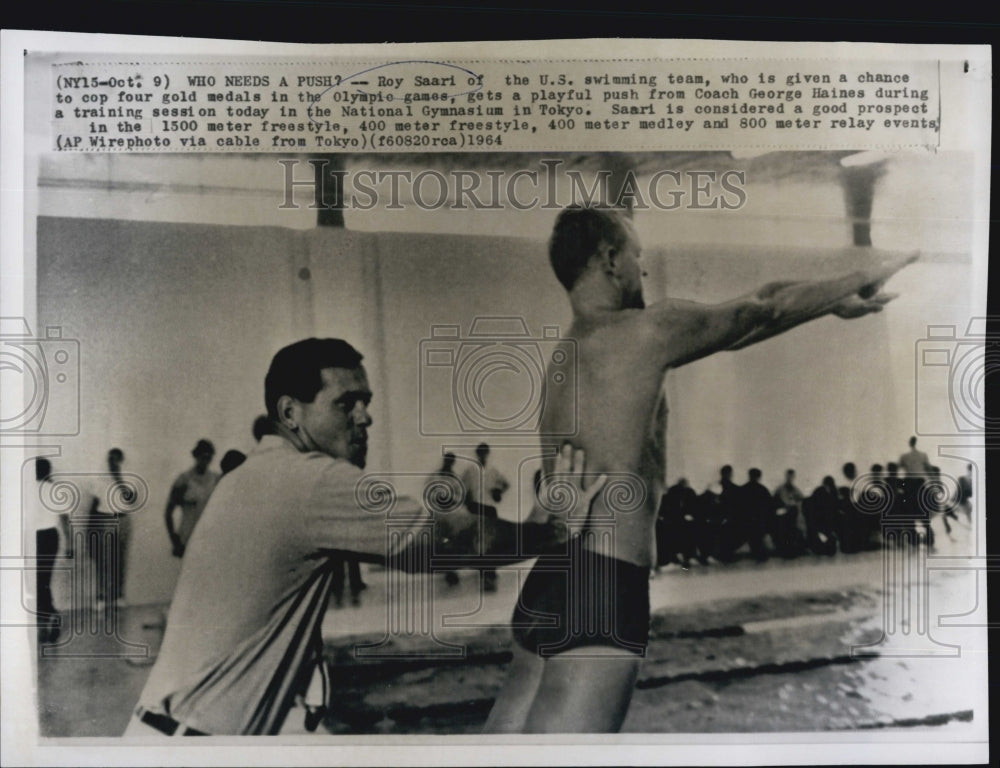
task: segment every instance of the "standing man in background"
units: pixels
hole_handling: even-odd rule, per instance
[[[744,527],[744,531],[752,556],[759,562],[767,561],[769,555],[769,550],[763,539],[773,531],[773,514],[775,507],[775,499],[761,481],[762,473],[759,468],[751,468],[748,472],[748,481],[740,489],[740,496],[738,502],[740,518]]]
[[[165,522],[174,557],[183,557],[187,543],[220,476],[216,473],[208,469],[215,452],[213,444],[205,439],[200,439],[192,451],[195,462],[194,466],[177,477],[171,488],[165,511]],[[174,527],[173,512],[178,506],[181,510],[181,520],[179,528]]]
[[[43,500],[52,491],[51,462],[45,458],[39,458],[34,461],[35,482],[26,487],[23,498],[28,552],[37,559],[37,569],[35,573],[35,600],[32,609],[36,615],[38,630],[38,641],[43,644],[55,642],[60,633],[60,615],[54,604],[51,588],[53,570],[59,551],[60,529],[66,542],[66,556],[72,556],[72,548],[67,516],[63,514],[58,515],[47,508]]]
[[[718,539],[719,546],[716,555],[723,562],[732,562],[736,557],[735,552],[744,542],[746,538],[740,505],[741,496],[740,487],[732,480],[733,472],[732,466],[727,464],[720,468],[720,477],[717,488]]]
[[[967,522],[971,527],[971,521],[973,509],[971,500],[973,495],[973,464],[967,464],[966,471],[958,480],[958,487],[956,495],[956,500],[958,507],[966,514]]]
[[[435,524],[441,532],[445,543],[450,544],[452,539],[459,531],[455,524],[460,520],[455,516],[464,515],[466,490],[454,469],[456,455],[451,451],[444,453],[442,466],[434,474],[430,475],[425,483],[425,494],[432,494],[436,502],[434,507]],[[448,586],[458,585],[460,578],[457,570],[446,570],[443,575]]]
[[[496,507],[509,487],[509,481],[493,466],[488,463],[490,447],[487,443],[480,443],[476,449],[476,463],[471,465],[464,471],[461,479],[466,491],[466,500],[471,512],[481,514],[488,519],[496,519],[498,515]],[[497,573],[495,569],[484,569],[483,574],[484,589],[488,592],[496,591]],[[489,541],[485,546],[489,549]]]
[[[837,538],[841,552],[846,554],[857,552],[860,547],[860,537],[857,530],[864,522],[861,518],[861,513],[858,508],[858,495],[860,490],[856,488],[857,472],[856,465],[852,462],[847,462],[841,467],[846,483],[838,488]],[[872,487],[878,489],[883,488],[879,483],[882,469],[881,465],[876,465],[871,468],[872,476]]]
[[[804,543],[802,539],[798,523],[805,494],[795,485],[795,469],[788,468],[785,474],[785,482],[774,490],[776,505],[772,535],[773,541],[778,555],[782,557],[793,557],[801,553]]]
[[[933,475],[933,470],[926,453],[916,449],[917,439],[914,435],[909,438],[909,451],[901,455],[898,464],[905,472],[905,476],[902,480],[903,502],[906,514],[913,520],[921,519],[925,516],[926,510],[920,510],[920,491],[927,479]]]
[[[822,484],[815,489],[810,497],[803,502],[803,509],[806,527],[807,545],[814,554],[829,556],[835,555],[837,550],[836,523],[840,505],[840,494],[833,477],[828,475],[823,478]]]
[[[657,563],[654,570],[658,572],[662,565],[677,563],[685,569],[689,567],[690,559],[697,554],[696,518],[697,494],[688,484],[686,478],[682,477],[664,495],[662,499],[656,525]]]
[[[110,498],[116,486],[125,486],[120,472],[125,459],[124,452],[115,446],[109,450],[106,459],[107,472],[98,476],[93,487],[89,520],[94,523],[96,534],[87,535],[88,555],[92,559],[96,574],[96,606],[98,611],[102,611],[108,601],[119,605],[123,602],[127,555],[131,537],[131,517],[126,514],[119,514],[110,507]],[[103,537],[109,531],[112,542],[111,549],[116,557],[114,564],[108,562],[109,550]],[[114,571],[115,583],[111,589],[112,567]],[[110,520],[116,521],[114,526],[106,526]]]
[[[908,515],[908,502],[906,496],[906,479],[899,475],[899,465],[894,462],[888,462],[885,468],[886,472],[884,480],[889,490],[889,500],[887,504],[887,515],[894,519],[895,523],[912,529],[913,518]],[[877,477],[881,475],[881,465],[872,465],[872,474]],[[868,528],[866,525],[862,530],[867,532]],[[862,546],[866,540],[862,537]]]

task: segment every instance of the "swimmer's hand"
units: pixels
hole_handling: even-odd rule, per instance
[[[884,306],[898,296],[898,294],[880,292],[869,298],[863,298],[859,295],[853,295],[842,301],[832,310],[833,314],[843,319],[853,319],[873,313],[881,312]]]
[[[871,279],[857,294],[862,299],[872,299],[878,295],[887,280],[904,267],[920,259],[920,251],[915,251],[907,254],[880,257],[878,262],[863,272]]]
[[[586,521],[594,497],[601,491],[607,479],[603,474],[595,478],[587,478],[584,474],[586,458],[584,449],[574,449],[571,444],[565,443],[557,457],[554,471],[551,475],[542,477],[536,505],[528,522],[546,522],[553,525],[580,524]],[[584,484],[589,480],[589,485]]]
[[[902,268],[918,260],[920,255],[918,251],[903,255],[881,258],[880,262],[864,272],[871,280],[855,294],[843,300],[830,311],[835,315],[844,319],[852,319],[882,311],[883,307],[898,296],[898,294],[882,292],[882,288],[887,280]]]

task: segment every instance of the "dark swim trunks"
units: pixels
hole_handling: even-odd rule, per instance
[[[650,616],[649,599],[649,569],[632,563],[604,556],[584,547],[579,537],[575,537],[568,543],[567,554],[541,556],[525,581],[512,617],[514,639],[524,648],[541,656],[551,656],[576,648],[590,646],[618,647],[644,657],[648,641]]]

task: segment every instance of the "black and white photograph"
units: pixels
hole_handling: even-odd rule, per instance
[[[598,40],[557,45],[522,57],[492,43],[310,51],[193,41],[61,49],[66,41],[27,37],[18,61],[24,128],[5,135],[4,227],[2,360],[3,612],[4,733],[16,733],[20,759],[62,765],[76,749],[112,765],[146,751],[160,765],[206,758],[198,745],[219,745],[218,764],[401,761],[448,746],[465,750],[427,760],[487,763],[535,759],[674,764],[985,762],[988,750],[985,455],[995,447],[985,409],[986,374],[996,362],[996,327],[987,313],[990,49],[866,47],[763,49],[744,44],[649,41],[641,56],[604,60]]]

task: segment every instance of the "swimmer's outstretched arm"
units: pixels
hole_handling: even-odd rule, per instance
[[[718,305],[705,305],[692,302],[670,300],[648,308],[647,315],[657,327],[658,339],[664,353],[666,367],[676,367],[723,350],[736,350],[775,336],[801,324],[828,314],[851,320],[880,310],[896,295],[881,292],[881,287],[888,278],[918,258],[918,253],[884,258],[881,263],[839,278],[825,280],[769,283],[748,295]]]

